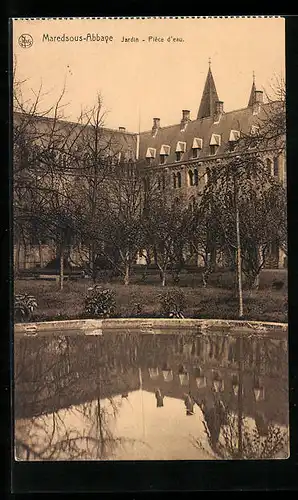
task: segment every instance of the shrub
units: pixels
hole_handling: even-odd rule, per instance
[[[184,318],[184,310],[186,306],[186,301],[184,293],[178,289],[176,290],[171,290],[159,296],[161,308],[161,312],[166,316],[172,318]]]
[[[15,295],[14,300],[14,318],[16,322],[24,322],[28,321],[32,318],[32,314],[35,308],[37,308],[37,302],[35,297],[31,295],[26,294],[19,294]]]
[[[111,316],[114,312],[116,307],[115,294],[113,290],[107,288],[103,288],[98,285],[96,285],[88,289],[88,294],[85,299],[84,310],[86,315],[95,318],[107,318]]]
[[[284,286],[284,282],[283,280],[279,280],[275,279],[272,283],[272,288],[276,290],[281,290]]]

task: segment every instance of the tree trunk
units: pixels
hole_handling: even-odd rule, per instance
[[[238,342],[239,342],[238,347],[238,365],[239,377],[238,400],[238,417],[237,421],[238,433],[238,458],[241,459],[243,458],[243,337],[239,337]]]
[[[18,238],[16,241],[15,249],[15,253],[14,270],[14,274],[17,275],[18,275],[20,268],[20,241]]]
[[[248,285],[250,289],[254,290],[258,290],[259,288],[260,277],[260,273],[256,274],[251,274],[248,278]]]
[[[217,251],[216,248],[212,247],[210,253],[210,264],[214,269],[216,266]]]
[[[64,280],[64,250],[62,245],[61,244],[60,253],[59,278],[59,286],[60,290],[63,290]]]
[[[90,244],[89,247],[89,268],[91,277],[94,284],[96,283],[96,273],[94,261],[94,251],[93,244]]]
[[[202,273],[202,279],[203,287],[206,288],[208,284],[209,275],[211,274],[212,270],[212,264],[211,257],[209,260],[208,253],[206,253],[206,255],[204,259],[204,265],[205,263],[204,269]]]
[[[165,287],[164,286],[166,285],[166,272],[164,270],[160,270],[161,286]]]
[[[239,211],[238,202],[238,186],[235,174],[234,177],[234,189],[235,211],[235,217],[236,231],[237,245],[236,254],[237,270],[236,275],[237,279],[238,299],[238,307],[239,305],[238,317],[241,318],[243,317],[243,300],[242,277],[242,267],[241,252],[240,229]]]
[[[27,244],[26,239],[23,235],[23,269],[27,269],[28,265],[27,267]]]
[[[40,268],[44,267],[43,266],[43,260],[42,249],[42,245],[39,241],[39,252]]]
[[[125,266],[124,281],[124,285],[129,285],[130,281],[130,264],[129,257],[126,257]]]

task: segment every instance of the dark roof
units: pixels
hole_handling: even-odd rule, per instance
[[[252,107],[255,102],[255,96],[256,88],[254,80],[252,86],[249,100],[248,105],[248,107]]]
[[[47,116],[32,115],[16,111],[13,112],[13,121],[15,125],[25,124],[24,129],[29,131],[28,133],[34,134],[37,142],[39,137],[46,137],[47,133],[53,128],[57,134],[61,133],[61,137],[69,137],[69,141],[73,141],[76,136],[83,132],[81,136],[83,141],[90,134],[91,138],[93,133],[92,129],[92,125],[87,125],[62,119],[54,119],[53,117]],[[128,151],[126,150],[136,151],[137,135],[136,133],[127,132],[126,130],[113,129],[102,126],[100,127],[99,140],[103,148],[109,143],[112,149],[114,148],[115,152],[120,151]]]
[[[209,68],[205,84],[201,101],[197,117],[197,119],[213,116],[215,112],[216,106],[216,102],[219,100],[215,84],[211,70],[211,68]]]
[[[272,103],[262,105],[259,115],[254,115],[251,107],[246,108],[224,113],[218,123],[214,123],[214,118],[210,117],[189,121],[185,130],[181,130],[180,123],[173,125],[164,127],[160,127],[155,137],[152,135],[152,131],[147,131],[140,134],[140,138],[139,159],[145,159],[148,146],[156,149],[156,159],[153,165],[158,165],[160,149],[162,145],[169,145],[171,148],[170,154],[167,160],[167,164],[175,163],[176,159],[175,153],[178,140],[186,143],[186,152],[182,161],[185,162],[193,158],[192,153],[193,138],[203,138],[203,147],[201,152],[199,158],[210,156],[210,141],[212,134],[219,134],[221,137],[221,144],[217,151],[217,155],[226,153],[226,146],[229,140],[231,130],[237,130],[246,135],[250,133],[251,126],[260,124],[261,121],[265,119],[269,111],[269,107]]]

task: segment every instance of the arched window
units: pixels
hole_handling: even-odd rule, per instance
[[[275,177],[279,177],[279,161],[278,157],[275,157],[274,160],[274,169],[273,173]]]
[[[199,180],[198,174],[198,170],[196,169],[194,169],[194,185],[197,186],[198,186]]]
[[[209,184],[208,183],[210,180],[210,176],[211,174],[209,166],[208,168],[207,166],[206,171],[204,176],[205,180],[205,184]]]
[[[160,190],[161,188],[161,180],[160,176],[157,176],[157,189]]]
[[[196,207],[196,201],[194,196],[192,196],[189,200],[189,207],[192,213],[193,211],[194,213],[194,211]]]
[[[176,188],[177,186],[177,178],[175,172],[173,175],[173,187]]]
[[[182,182],[181,174],[179,171],[177,174],[177,178],[178,188],[181,188]]]
[[[146,176],[143,180],[144,191],[146,192],[148,191],[149,183],[149,178],[147,177]]]
[[[189,180],[189,185],[192,186],[194,185],[193,180],[194,182],[193,174],[192,170],[189,170],[188,174]]]
[[[66,168],[67,164],[67,159],[66,154],[63,154],[62,157],[62,167],[65,168]]]
[[[267,158],[266,161],[266,167],[267,173],[271,175],[272,173],[272,162],[270,158]]]

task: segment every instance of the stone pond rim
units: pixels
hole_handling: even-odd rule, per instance
[[[219,328],[221,332],[250,334],[287,333],[288,329],[288,323],[283,323],[265,322],[242,320],[200,319],[170,319],[166,318],[162,319],[118,318],[112,319],[104,319],[60,320],[29,323],[14,323],[13,330],[15,336],[44,334],[73,332],[84,335],[100,335],[105,331],[114,331],[126,333],[139,331],[141,333],[153,333],[160,334],[172,331],[178,332],[192,330],[202,333],[217,333]]]

